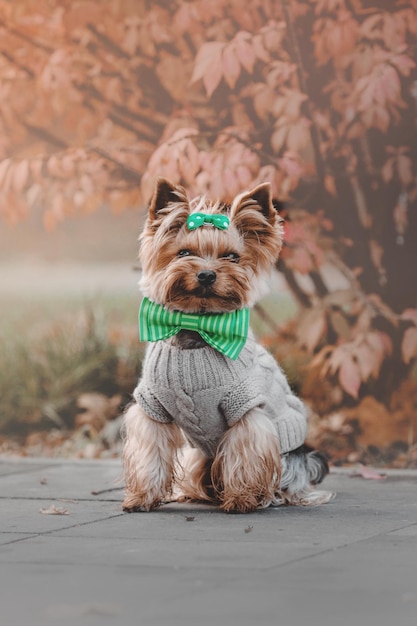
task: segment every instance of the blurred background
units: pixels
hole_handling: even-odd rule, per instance
[[[271,294],[255,308],[251,318],[257,336],[279,359],[296,391],[305,399],[310,415],[309,441],[324,450],[334,464],[359,463],[405,467],[417,467],[417,154],[417,2],[413,0],[159,0],[0,0],[0,454],[91,457],[118,456],[121,415],[139,376],[144,347],[139,343],[136,319],[140,296],[138,290],[137,241],[156,176],[163,176],[186,187],[190,196],[202,193],[225,202],[259,182],[271,181],[278,209],[285,219],[285,245],[271,284]]]

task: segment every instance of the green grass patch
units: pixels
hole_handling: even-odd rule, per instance
[[[80,305],[76,298],[69,301],[34,303],[16,310],[14,318],[7,314],[2,317],[0,340],[3,348],[0,360],[0,428],[3,432],[12,433],[56,426],[70,427],[77,412],[77,397],[84,392],[98,392],[110,397],[119,392],[124,402],[129,400],[140,370],[144,347],[138,340],[136,323],[137,303],[117,301],[117,306],[110,300]]]

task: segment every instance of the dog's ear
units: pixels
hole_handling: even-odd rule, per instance
[[[151,219],[157,219],[162,217],[161,211],[166,215],[167,213],[166,209],[171,205],[180,203],[188,205],[188,201],[185,189],[182,187],[173,184],[165,178],[159,177],[156,181],[153,195],[150,202],[148,214]]]
[[[257,266],[268,268],[277,260],[283,241],[283,231],[282,220],[279,216],[273,204],[271,187],[270,183],[262,183],[250,191],[240,194],[233,200],[230,210],[231,223],[239,230],[243,237],[246,249]]]
[[[256,210],[270,223],[274,223],[278,217],[272,201],[272,192],[270,183],[266,182],[260,184],[250,191],[242,193],[235,198],[231,206],[231,218],[239,221],[240,216],[243,220],[245,217],[245,209]],[[247,215],[250,214],[246,211]]]

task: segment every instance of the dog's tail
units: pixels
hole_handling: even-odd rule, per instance
[[[323,480],[329,473],[329,466],[326,457],[322,452],[316,450],[306,451],[306,463],[309,480],[310,484],[315,485],[320,484]]]
[[[282,460],[283,466],[281,485],[282,489],[290,488],[292,490],[298,490],[304,488],[307,484],[316,485],[322,482],[329,472],[329,466],[326,458],[324,454],[304,444],[296,449],[283,456]]]
[[[324,454],[311,448],[306,445],[304,445],[282,456],[281,460],[282,464],[282,473],[279,491],[271,504],[274,506],[279,506],[283,504],[293,504],[305,506],[313,506],[326,503],[333,499],[335,494],[325,491],[316,491],[312,487],[322,482],[325,477],[329,472],[329,468],[327,460]]]

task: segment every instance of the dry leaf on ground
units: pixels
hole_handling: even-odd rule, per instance
[[[383,480],[386,478],[386,474],[377,471],[370,467],[366,466],[362,464],[359,464],[358,470],[351,473],[350,476],[353,477],[359,477],[370,480]]]
[[[69,513],[67,509],[63,507],[59,508],[54,505],[51,505],[48,509],[40,508],[40,513],[46,515],[68,515]]]

